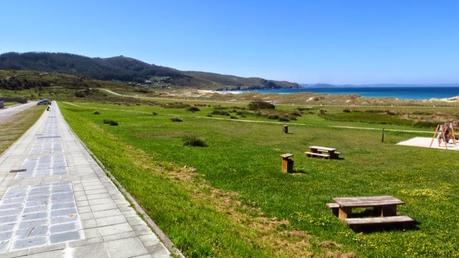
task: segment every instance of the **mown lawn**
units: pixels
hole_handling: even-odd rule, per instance
[[[282,134],[280,123],[264,118],[247,116],[243,118],[231,119],[225,116],[207,116],[212,108],[200,107],[201,111],[193,112],[178,108],[164,108],[157,106],[129,106],[86,103],[59,103],[67,120],[75,131],[102,162],[135,197],[178,247],[188,256],[251,257],[263,257],[276,255],[297,256],[293,253],[276,253],[277,246],[259,240],[256,234],[251,234],[250,227],[238,226],[244,224],[206,200],[194,198],[197,190],[163,175],[168,171],[186,166],[196,168],[197,173],[214,188],[230,193],[237,193],[237,199],[249,207],[259,208],[266,217],[289,221],[289,229],[306,232],[308,245],[304,247],[309,254],[351,253],[365,257],[446,257],[459,256],[459,219],[456,213],[459,207],[459,161],[459,153],[455,152],[398,146],[393,144],[417,135],[412,133],[386,132],[386,143],[381,143],[381,131],[332,128],[338,125],[396,128],[412,130],[421,130],[404,125],[389,125],[361,122],[356,123],[325,120],[317,114],[305,114],[290,126],[291,134]],[[398,212],[411,216],[420,223],[418,230],[364,233],[356,233],[338,221],[324,205],[335,196],[392,195],[406,201]],[[309,145],[335,146],[343,153],[344,160],[321,160],[305,158],[303,153]],[[280,173],[280,153],[293,152],[297,173],[286,175]],[[207,143],[208,147],[191,147],[182,145],[184,136],[197,136]],[[118,121],[118,126],[103,125],[104,118]],[[171,117],[180,117],[183,122],[172,122]],[[164,169],[159,173],[151,173],[159,168]],[[153,165],[145,164],[144,160],[150,160]],[[147,157],[136,160],[141,154]],[[99,115],[92,114],[97,110]]]

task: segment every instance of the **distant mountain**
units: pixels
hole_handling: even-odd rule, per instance
[[[284,81],[276,81],[259,78],[247,78],[235,76],[204,72],[186,71],[182,71],[171,68],[146,63],[132,58],[121,56],[106,58],[92,58],[79,55],[64,53],[51,53],[39,52],[17,53],[10,53],[0,54],[0,69],[31,70],[45,72],[55,72],[76,75],[101,80],[114,80],[128,82],[133,82],[151,84],[153,87],[162,86],[221,89],[243,89],[266,88],[295,88],[300,86],[297,84]]]

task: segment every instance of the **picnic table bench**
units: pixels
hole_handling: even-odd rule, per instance
[[[337,153],[336,148],[319,146],[318,146],[309,146],[310,151],[304,153],[309,157],[316,157],[330,159],[338,159],[340,154],[340,152],[338,152]]]
[[[414,222],[414,220],[407,216],[397,216],[397,205],[402,205],[404,202],[392,196],[371,196],[369,197],[342,197],[334,198],[335,203],[328,203],[326,206],[331,209],[336,216],[341,220],[346,222],[350,226],[374,225],[377,224],[401,224],[406,225]],[[352,212],[353,208],[372,208],[374,212],[375,217],[354,218]]]

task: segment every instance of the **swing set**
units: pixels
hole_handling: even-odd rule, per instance
[[[448,145],[452,139],[452,144],[456,145],[457,143],[454,127],[454,125],[453,121],[450,121],[443,124],[438,124],[434,132],[429,148],[431,148],[436,138],[438,141],[438,145],[440,148],[443,142],[445,149],[448,149]]]

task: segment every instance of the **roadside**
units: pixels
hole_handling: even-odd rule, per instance
[[[25,110],[35,106],[37,102],[36,101],[33,101],[23,104],[11,106],[7,106],[6,108],[2,109],[0,109],[0,122],[5,120],[14,115]]]
[[[2,153],[15,141],[33,125],[41,115],[43,113],[44,107],[42,106],[31,106],[31,108],[20,111],[16,110],[5,115],[2,116],[2,112],[4,112],[7,110],[0,111],[0,153]]]

